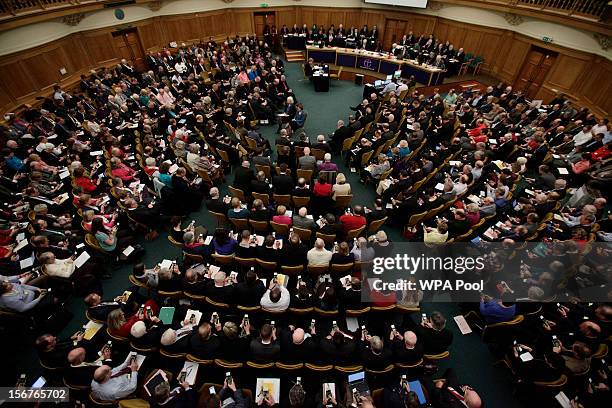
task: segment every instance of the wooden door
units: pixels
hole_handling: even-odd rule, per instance
[[[146,69],[144,58],[144,54],[138,33],[136,29],[128,29],[112,33],[115,46],[118,51],[121,58],[129,61],[138,70],[142,71]]]
[[[275,25],[275,13],[273,12],[265,13],[259,12],[254,14],[254,18],[255,32],[258,38],[263,37],[263,32],[266,25],[271,29],[272,26]]]
[[[533,99],[538,92],[548,74],[556,59],[558,54],[555,52],[537,47],[533,47],[525,58],[519,75],[514,84],[515,91],[522,91],[526,98]]]

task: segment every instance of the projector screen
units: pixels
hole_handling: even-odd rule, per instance
[[[420,8],[426,8],[427,4],[427,0],[363,0],[367,3],[383,4],[388,5],[400,6]]]

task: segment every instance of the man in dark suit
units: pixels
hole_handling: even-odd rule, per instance
[[[219,195],[219,191],[217,187],[212,187],[209,192],[210,198],[206,200],[206,206],[209,211],[226,214],[229,209],[229,203],[224,202],[224,201]]]
[[[389,349],[384,347],[384,341],[378,336],[365,336],[360,343],[360,355],[365,368],[375,370],[384,370],[391,362],[392,358],[392,354]]]
[[[438,354],[447,351],[453,339],[453,333],[445,328],[446,323],[446,319],[440,312],[434,311],[427,320],[423,321],[415,330],[418,339],[420,339],[424,345],[425,350],[423,351],[427,354]]]
[[[262,194],[271,194],[271,189],[269,183],[267,182],[265,173],[263,171],[259,171],[256,176],[255,180],[251,181],[251,191]]]
[[[272,181],[274,192],[277,194],[282,194],[284,195],[291,194],[294,188],[294,183],[292,178],[287,172],[288,168],[287,164],[284,163],[280,165],[280,173],[273,177]]]
[[[332,333],[321,341],[320,346],[322,353],[322,357],[327,361],[337,364],[354,364],[355,360],[356,345],[355,341],[345,336],[341,331],[337,329],[332,331]]]
[[[212,328],[210,323],[205,322],[200,324],[191,336],[189,343],[192,354],[202,359],[214,359],[217,355],[220,348],[220,338],[212,334]]]
[[[417,341],[417,337],[415,333],[411,331],[406,331],[403,336],[399,335],[399,332],[396,331],[392,343],[392,348],[394,356],[394,361],[400,362],[406,364],[417,364],[422,358],[424,353],[423,346],[420,342]]]
[[[226,273],[219,271],[213,276],[213,280],[209,284],[206,290],[207,296],[209,298],[216,302],[228,304],[232,302],[234,289],[233,285],[225,285],[226,277]]]
[[[307,187],[306,180],[303,178],[299,178],[296,186],[291,193],[293,196],[302,197],[311,197],[312,193],[310,189],[308,188]]]
[[[233,187],[238,188],[244,191],[245,193],[250,192],[251,183],[255,178],[254,172],[250,167],[250,162],[245,159],[242,163],[241,167],[238,167],[235,171],[234,178]]]
[[[310,362],[315,360],[318,352],[317,341],[311,336],[307,337],[303,328],[295,328],[289,325],[289,329],[280,331],[280,340],[281,344],[282,360],[288,363]]]
[[[459,382],[455,372],[451,367],[445,371],[443,378],[435,380],[429,392],[433,406],[441,408],[479,408],[483,405],[481,399],[477,392],[467,385],[463,385]]]

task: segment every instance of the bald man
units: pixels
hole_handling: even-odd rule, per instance
[[[90,363],[85,361],[87,356],[86,348],[78,347],[68,352],[68,361],[70,365],[64,370],[64,379],[68,384],[78,386],[89,386],[92,378],[98,366],[99,362],[94,362]],[[111,349],[105,347],[102,351],[102,355],[98,360],[102,361],[102,364],[111,364]]]
[[[92,396],[103,401],[114,401],[125,397],[135,392],[137,386],[138,374],[138,366],[135,360],[134,361],[129,353],[128,356],[122,364],[112,369],[109,365],[103,365],[95,370],[93,379],[91,383],[91,388]]]
[[[424,352],[422,344],[418,342],[417,335],[411,331],[406,331],[402,337],[398,332],[391,332],[392,348],[395,361],[405,364],[416,364],[422,360]]]
[[[481,408],[482,402],[480,397],[477,392],[467,385],[461,385],[458,380],[456,374],[452,368],[448,368],[443,377],[434,381],[434,388],[429,392],[434,407],[439,408]]]
[[[312,333],[307,333],[301,328],[297,328],[291,325],[288,328],[280,331],[281,351],[281,361],[291,364],[303,362],[310,362],[316,359],[318,351],[317,343]]]

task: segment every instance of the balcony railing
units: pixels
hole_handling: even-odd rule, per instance
[[[608,0],[509,0],[508,3],[518,8],[523,8],[539,10],[546,12],[556,13],[567,16],[584,17],[599,21],[605,19],[608,5]]]
[[[53,10],[75,6],[82,4],[93,3],[98,2],[102,3],[102,1],[96,0],[0,0],[0,16],[6,17],[11,16],[16,16],[35,13],[49,10]]]

